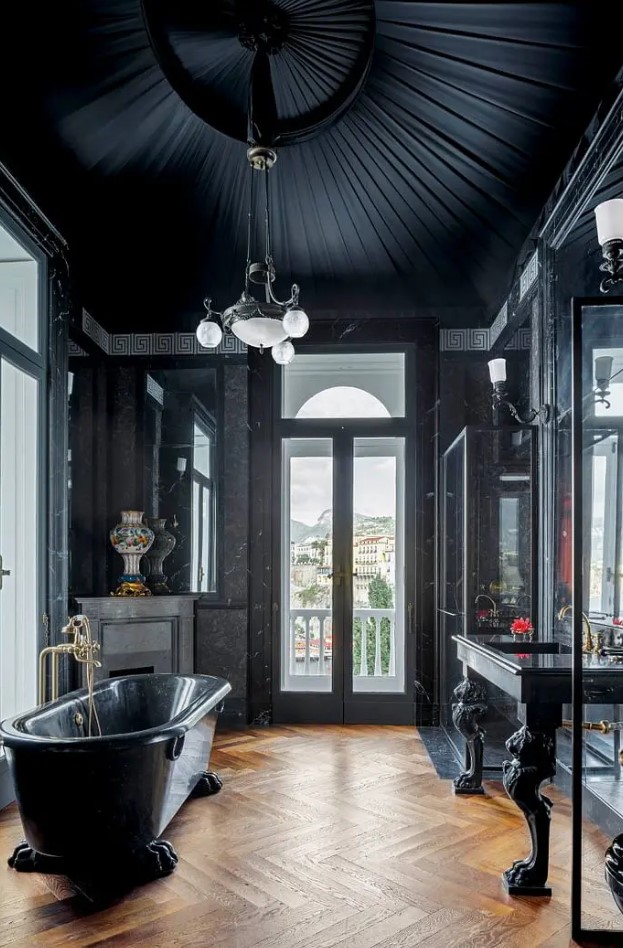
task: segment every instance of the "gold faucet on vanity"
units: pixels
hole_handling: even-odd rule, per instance
[[[39,703],[43,705],[46,701],[46,661],[48,656],[52,656],[50,700],[58,699],[59,679],[59,660],[61,655],[72,655],[76,661],[87,664],[87,682],[91,691],[92,687],[93,669],[102,665],[95,656],[99,651],[100,647],[99,643],[93,641],[88,617],[83,615],[77,615],[70,618],[65,627],[61,630],[61,634],[72,636],[70,641],[54,646],[48,646],[41,651],[39,657]]]
[[[599,640],[594,639],[591,625],[588,616],[583,611],[581,614],[584,626],[584,633],[582,641],[582,652],[586,654],[598,653],[600,646]],[[570,605],[565,605],[559,612],[557,618],[561,622],[574,608]]]

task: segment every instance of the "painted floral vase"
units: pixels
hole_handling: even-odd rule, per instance
[[[146,518],[147,522],[154,534],[154,540],[149,552],[145,555],[148,564],[147,583],[153,594],[158,595],[170,594],[170,590],[167,584],[168,577],[163,573],[163,563],[173,550],[176,544],[176,537],[166,530],[166,518]]]
[[[150,527],[143,523],[143,511],[126,510],[121,512],[121,522],[110,531],[110,540],[113,547],[122,557],[124,564],[124,571],[119,580],[119,585],[113,595],[122,596],[140,596],[151,595],[150,591],[145,585],[145,578],[139,571],[141,557],[150,550],[154,540],[154,532]]]

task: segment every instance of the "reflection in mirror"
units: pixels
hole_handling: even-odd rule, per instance
[[[581,613],[582,635],[577,639],[574,661],[582,676],[582,687],[574,692],[581,700],[582,737],[574,758],[581,776],[581,794],[573,799],[582,801],[583,815],[587,817],[586,800],[592,800],[606,812],[609,832],[623,833],[623,787],[621,779],[621,740],[623,692],[623,612],[622,592],[623,546],[623,306],[611,303],[577,307],[574,331],[579,342],[581,389],[574,396],[575,441],[576,451],[572,457],[581,501],[581,523],[574,526],[578,530],[573,577],[577,577],[575,595],[581,590],[581,600],[561,609],[558,615],[558,632],[565,628],[570,636],[572,612]],[[559,753],[565,753],[562,740]]]
[[[145,521],[155,533],[154,543],[139,565],[153,594],[208,593],[217,591],[218,457],[219,388],[216,369],[186,368],[146,369],[139,364],[103,364],[75,358],[71,364],[70,407],[70,572],[72,595],[106,595],[116,587],[123,564],[108,542],[109,530],[119,521],[122,510],[143,510]]]

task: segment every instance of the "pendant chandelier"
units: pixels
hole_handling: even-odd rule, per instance
[[[244,344],[264,350],[270,347],[276,363],[287,364],[294,356],[293,339],[304,337],[310,320],[299,305],[299,287],[294,283],[288,300],[280,301],[273,290],[277,272],[272,258],[269,195],[269,173],[277,158],[276,147],[300,145],[328,129],[350,110],[364,86],[373,57],[375,32],[375,0],[210,0],[202,5],[190,0],[140,0],[146,31],[157,62],[173,88],[193,113],[219,132],[246,144],[251,177],[246,266],[240,299],[221,312],[212,308],[211,298],[204,299],[206,314],[197,328],[197,339],[204,348],[217,348],[225,334],[237,336]]]
[[[277,158],[276,151],[268,146],[254,145],[246,151],[251,173],[251,182],[247,234],[247,255],[243,290],[240,299],[222,312],[213,309],[209,297],[204,300],[206,315],[199,324],[196,331],[198,341],[204,348],[215,348],[220,344],[224,333],[234,335],[247,345],[264,350],[270,348],[274,360],[279,364],[288,364],[294,358],[295,352],[291,339],[302,338],[309,328],[309,319],[299,304],[299,287],[293,283],[289,299],[282,301],[277,298],[273,291],[276,274],[271,248],[269,197],[269,173]],[[263,240],[263,259],[256,261],[252,255],[256,226],[255,213],[258,202],[258,189],[263,201],[264,217]],[[252,285],[259,287],[258,298],[252,294]]]

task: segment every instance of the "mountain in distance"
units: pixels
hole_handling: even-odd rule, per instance
[[[291,542],[299,543],[316,539],[325,539],[327,534],[331,532],[332,522],[332,511],[328,508],[320,516],[315,525],[310,525],[291,519],[290,530]],[[368,536],[393,535],[395,530],[395,521],[393,517],[381,516],[376,517],[355,513],[354,536]]]

